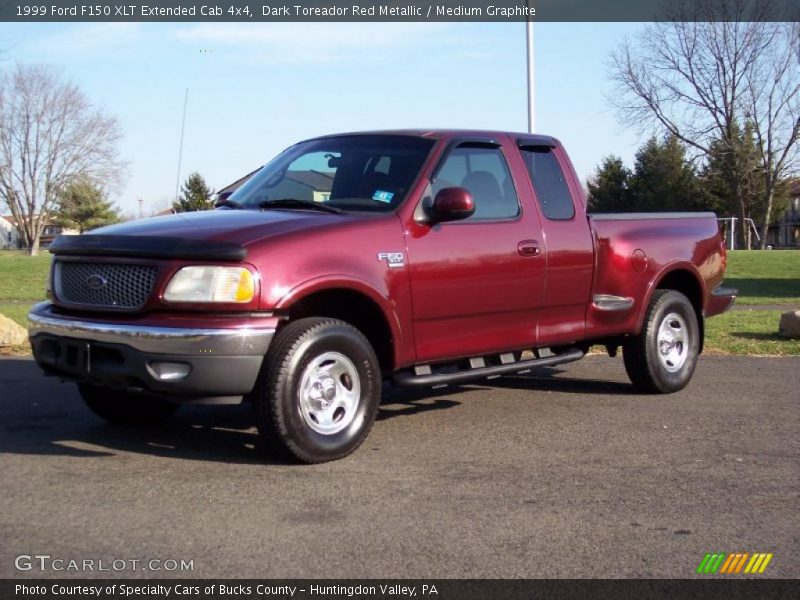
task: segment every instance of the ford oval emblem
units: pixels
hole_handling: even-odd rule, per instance
[[[87,278],[86,283],[87,287],[92,290],[96,291],[105,288],[108,284],[107,279],[101,275],[97,274],[92,274]]]

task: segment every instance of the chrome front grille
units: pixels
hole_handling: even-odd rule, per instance
[[[129,309],[139,309],[144,305],[152,292],[157,278],[158,267],[150,265],[57,261],[55,265],[54,282],[56,298],[63,303],[100,308]]]

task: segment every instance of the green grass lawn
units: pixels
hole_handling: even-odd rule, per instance
[[[44,299],[46,282],[48,275],[51,260],[51,256],[46,250],[34,258],[18,252],[6,251],[0,251],[0,303],[12,301],[30,301]]]
[[[21,252],[0,250],[0,313],[10,318],[22,326],[27,328],[27,314],[32,304],[45,298],[45,289],[51,261],[51,256],[45,249],[39,256],[31,257]],[[29,346],[25,345],[11,349],[11,353],[22,353],[29,352]]]
[[[781,311],[742,310],[744,311],[731,311],[719,316],[713,317],[706,321],[706,333],[705,352],[744,355],[800,355],[800,339],[789,340],[777,334]]]
[[[740,295],[736,302],[741,305],[768,304],[787,304],[800,309],[800,251],[733,251],[728,253],[728,267],[725,284],[739,289]],[[709,351],[739,354],[800,355],[800,341],[780,338],[777,333],[780,310],[765,311],[742,311],[730,312],[708,320],[706,347]],[[16,252],[0,251],[0,312],[26,327],[26,314],[33,303],[44,298],[45,288],[51,257],[46,251],[36,257],[30,257]]]
[[[736,305],[785,305],[787,310],[800,308],[800,251],[729,251],[725,285],[739,290]],[[800,355],[800,340],[787,340],[777,334],[780,315],[785,310],[768,310],[764,311],[733,311],[709,319],[706,323],[706,349],[711,352],[721,352],[735,354],[789,355]]]
[[[0,313],[16,322],[22,326],[27,328],[27,315],[31,307],[31,304],[27,302],[23,304],[7,305],[0,305]]]
[[[739,289],[738,304],[750,305],[757,304],[794,304],[800,306],[800,251],[787,250],[783,251],[729,251],[727,268],[725,278],[725,285]]]

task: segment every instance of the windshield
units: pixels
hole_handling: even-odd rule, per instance
[[[303,203],[313,202],[348,211],[390,212],[403,201],[433,145],[433,140],[416,137],[396,135],[355,135],[312,140],[292,146],[261,169],[231,196],[231,200],[246,208],[268,208],[271,203],[284,208],[291,205],[285,201],[295,201],[294,206],[301,207]]]

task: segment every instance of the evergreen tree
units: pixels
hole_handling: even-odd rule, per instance
[[[102,189],[86,178],[80,178],[67,186],[59,196],[57,210],[55,214],[55,220],[61,227],[77,229],[81,234],[95,228],[115,223],[120,221],[119,211],[112,203],[107,200]]]
[[[214,209],[214,203],[211,198],[213,192],[208,186],[203,177],[198,172],[192,172],[184,183],[181,190],[181,195],[177,201],[172,204],[176,212],[188,212]]]
[[[705,208],[705,199],[693,166],[686,156],[686,148],[677,138],[668,137],[661,141],[653,136],[637,151],[634,170],[628,169],[619,157],[609,156],[603,162],[592,181],[588,182],[590,210],[594,212],[633,212],[690,211]]]
[[[707,161],[700,174],[703,189],[707,199],[707,204],[720,215],[752,218],[757,224],[762,224],[766,212],[767,198],[763,166],[760,160],[760,152],[752,123],[746,123],[744,128],[735,123],[732,127],[731,139],[727,142],[717,139],[712,142]],[[787,183],[783,182],[775,188],[770,218],[771,223],[779,220],[788,207]],[[737,185],[741,206],[734,189]],[[747,246],[750,246],[751,239],[746,239]]]
[[[668,136],[662,142],[654,137],[648,140],[644,146],[637,152],[634,171],[630,184],[631,192],[636,210],[645,212],[668,211],[691,211],[704,208],[702,194],[694,167],[687,159],[685,146],[674,136]]]
[[[701,173],[704,190],[710,198],[710,202],[718,212],[725,214],[738,214],[737,200],[733,188],[737,185],[743,198],[746,217],[752,217],[753,204],[760,192],[761,187],[758,160],[758,149],[753,138],[752,129],[748,123],[743,130],[736,122],[731,127],[731,140],[717,139],[711,142],[709,155]]]
[[[623,163],[621,158],[611,155],[604,159],[602,165],[598,168],[594,178],[587,183],[589,194],[589,207],[591,212],[629,212],[634,210],[630,189],[631,172]]]
[[[729,140],[718,139],[712,142],[705,163],[698,172],[686,155],[686,146],[677,137],[651,138],[637,152],[633,171],[627,168],[619,157],[608,156],[598,168],[594,177],[588,183],[590,212],[651,212],[711,210],[722,216],[749,217],[761,226],[770,198],[766,192],[765,171],[759,158],[760,152],[752,123],[741,127],[734,122]],[[788,180],[783,180],[773,190],[770,223],[778,221],[789,207]],[[752,228],[737,226],[737,234],[744,232],[745,248],[751,247]]]

